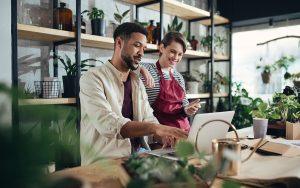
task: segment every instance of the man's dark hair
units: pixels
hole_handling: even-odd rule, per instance
[[[186,49],[186,44],[185,39],[181,33],[173,31],[169,32],[164,36],[164,37],[161,42],[164,46],[165,48],[169,45],[174,41],[179,43],[181,44],[183,48],[183,52],[185,53]]]
[[[146,36],[147,36],[147,32],[145,28],[142,26],[136,23],[128,22],[126,22],[118,26],[114,32],[113,36],[114,40],[115,41],[117,37],[121,37],[124,40],[126,40],[130,38],[132,33],[140,33]]]

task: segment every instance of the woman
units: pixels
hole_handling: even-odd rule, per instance
[[[146,68],[153,78],[154,82],[154,88],[146,88],[150,105],[151,105],[154,111],[154,114],[160,123],[166,125],[180,128],[189,132],[190,126],[187,116],[195,114],[200,107],[200,100],[196,100],[189,104],[189,103],[186,97],[185,86],[184,80],[182,76],[175,68],[182,58],[184,53],[186,50],[186,46],[184,38],[182,34],[178,32],[168,32],[165,36],[161,42],[159,49],[159,58],[156,64],[144,63],[141,65]],[[152,86],[150,79],[146,78],[147,82],[145,85]],[[146,72],[148,71],[142,70],[142,72]],[[148,75],[145,73],[143,73],[143,75]]]

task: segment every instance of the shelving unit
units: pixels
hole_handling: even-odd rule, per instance
[[[76,28],[75,32],[72,32],[48,28],[29,25],[19,24],[17,22],[17,10],[18,0],[11,0],[11,18],[12,22],[11,26],[12,40],[12,85],[14,88],[18,88],[18,49],[18,39],[31,40],[37,41],[48,42],[53,43],[53,51],[56,51],[56,47],[59,45],[71,43],[75,43],[75,52],[76,66],[80,67],[81,51],[81,31],[79,26],[81,25],[81,0],[76,0]],[[69,104],[76,105],[78,111],[77,122],[77,128],[80,124],[80,117],[79,94],[79,76],[77,76],[75,85],[76,94],[75,98],[66,98],[44,99],[18,99],[18,94],[14,95],[12,102],[13,130],[14,136],[18,137],[19,131],[19,115],[20,107],[24,106],[37,105],[52,105]],[[53,0],[53,7],[57,7],[58,0]],[[81,75],[81,71],[79,68],[77,71],[77,75]],[[85,41],[89,41],[89,37],[85,37]]]
[[[18,24],[18,35],[20,39],[31,40],[41,41],[48,42],[56,42],[64,40],[73,39],[75,38],[75,32],[65,31],[49,28],[33,26],[30,25]],[[114,42],[113,38],[98,36],[87,34],[81,34],[81,42],[82,46],[89,47],[105,49],[113,49]],[[185,58],[209,58],[210,56],[209,52],[204,52],[191,50],[187,50],[185,54],[184,55]],[[147,44],[147,50],[157,50],[157,45],[153,44]],[[216,59],[220,60],[224,59],[228,59],[228,57],[224,56],[216,56]]]

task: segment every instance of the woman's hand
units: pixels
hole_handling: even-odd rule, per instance
[[[200,99],[195,99],[197,100],[192,101],[190,104],[185,107],[184,108],[185,113],[189,116],[194,115],[198,110],[201,106],[200,103]]]
[[[152,76],[146,68],[142,67],[140,69],[140,73],[141,73],[145,80],[145,81],[144,83],[147,88],[153,88],[155,86],[153,77]]]

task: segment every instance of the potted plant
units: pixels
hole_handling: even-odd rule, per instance
[[[294,123],[295,123],[299,122],[299,117],[300,105],[296,95],[293,93],[286,93],[286,88],[285,90],[286,94],[282,93],[278,93],[274,94],[271,105],[270,106],[270,116],[269,118],[271,122],[268,132],[273,135],[280,136],[286,136],[287,134],[291,135],[291,133],[287,133],[287,124]]]
[[[118,12],[114,13],[114,17],[115,21],[119,24],[122,24],[124,19],[127,17],[130,12],[130,9],[127,10],[122,13],[120,12],[116,4],[115,5],[117,11]]]
[[[257,110],[253,110],[252,112],[253,118],[253,126],[254,138],[263,138],[266,136],[268,125],[268,115],[267,111],[268,107],[267,103],[262,102],[262,103],[259,104]]]
[[[183,22],[178,22],[178,18],[176,15],[171,23],[171,26],[169,23],[167,27],[168,31],[168,32],[173,31],[175,31],[180,32],[182,28],[183,24]]]
[[[202,37],[201,38],[200,43],[204,52],[209,52],[210,49],[209,49],[211,45],[212,38],[209,34],[208,36]]]
[[[216,93],[220,93],[221,91],[221,86],[225,86],[229,84],[229,79],[225,76],[224,76],[218,71],[216,71],[215,74],[213,87],[213,92]]]
[[[280,59],[275,62],[275,64],[279,69],[283,68],[285,71],[284,77],[286,80],[291,78],[292,75],[288,72],[288,70],[289,66],[295,62],[295,58],[292,56],[282,56]]]
[[[227,39],[225,38],[220,37],[222,36],[215,35],[214,42],[215,40],[215,47],[214,45],[215,52],[216,54],[220,54],[221,51],[221,54],[225,55],[225,50],[224,46],[227,42]]]
[[[268,64],[263,66],[258,65],[256,68],[257,69],[262,69],[262,73],[261,74],[262,80],[264,84],[268,84],[270,81],[271,73],[276,70],[277,70],[276,67],[276,65],[275,64],[271,64],[271,65]],[[260,63],[263,59],[264,58],[260,58]]]
[[[78,68],[75,63],[72,63],[70,58],[65,54],[65,59],[58,55],[59,54],[54,54],[53,56],[54,60],[57,59],[61,62],[65,70],[67,75],[62,77],[63,78],[63,82],[64,90],[63,97],[67,97],[65,98],[71,97],[75,97],[76,95],[75,87],[76,81],[77,72]],[[104,63],[98,60],[89,58],[89,59],[82,60],[80,65],[81,71],[86,71],[87,69],[85,68],[90,67],[94,67],[94,65],[90,65],[86,64],[87,62],[92,61],[97,61],[102,63]]]
[[[95,7],[93,7],[92,10],[86,10],[82,12],[82,14],[87,13],[88,16],[91,21],[92,35],[105,36],[105,25],[104,14],[103,10],[99,9]]]
[[[261,98],[255,98],[255,99],[250,97],[248,92],[245,88],[244,89],[240,83],[234,83],[232,89],[233,87],[232,102],[232,108],[235,112],[232,122],[232,124],[236,126],[237,129],[248,127],[253,125],[253,121],[252,112],[255,109],[257,109],[259,104],[263,102]]]
[[[185,81],[186,85],[186,89],[188,94],[197,94],[198,92],[199,84],[199,80],[194,76],[190,73],[188,72],[184,72],[182,73],[181,73]]]

